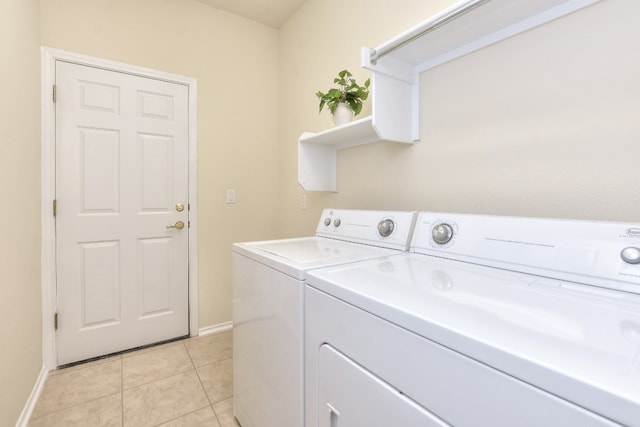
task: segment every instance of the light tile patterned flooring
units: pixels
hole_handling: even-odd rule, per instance
[[[232,408],[232,331],[227,331],[149,348],[63,369],[50,372],[31,418],[29,426],[35,427],[110,426],[131,427],[162,426],[237,427]]]

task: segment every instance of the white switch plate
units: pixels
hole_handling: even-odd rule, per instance
[[[302,210],[306,210],[307,208],[307,200],[306,195],[301,195],[300,200],[300,209]]]
[[[226,202],[230,204],[236,203],[236,190],[234,189],[227,189],[227,195]]]

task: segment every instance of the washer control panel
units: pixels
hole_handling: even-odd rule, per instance
[[[328,237],[358,243],[368,244],[376,246],[408,250],[410,243],[417,212],[393,211],[345,210],[337,209],[324,209],[315,234],[321,237]]]

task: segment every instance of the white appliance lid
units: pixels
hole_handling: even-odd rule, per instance
[[[247,246],[279,258],[286,262],[297,265],[302,268],[306,266],[333,265],[338,259],[359,259],[362,253],[367,258],[381,254],[385,254],[389,251],[380,251],[380,248],[371,248],[365,245],[354,244],[347,242],[336,240],[332,240],[314,237],[302,238],[248,243]]]
[[[628,293],[422,255],[404,253],[397,256],[311,271],[308,275],[307,284],[391,322],[534,385],[624,424],[635,424],[640,418],[640,296]]]
[[[233,251],[301,280],[305,278],[305,272],[310,269],[364,260],[393,254],[408,250],[411,240],[417,212],[337,209],[325,209],[320,217],[315,236],[289,239],[234,243]]]
[[[233,251],[270,267],[302,280],[306,277],[306,271],[312,269],[359,261],[396,254],[403,253],[399,250],[366,245],[313,236],[309,237],[277,240],[237,243],[233,245]]]

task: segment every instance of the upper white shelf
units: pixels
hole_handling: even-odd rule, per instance
[[[363,66],[374,71],[391,73],[400,78],[415,78],[415,74],[525,31],[561,17],[602,0],[465,0],[457,3],[374,49],[369,49],[369,55],[363,55]]]
[[[419,74],[426,70],[543,24],[604,0],[463,0],[374,49],[363,48],[361,54],[361,66],[372,71],[371,95],[372,103],[372,116],[338,127],[314,134],[304,133],[299,140],[299,182],[306,191],[336,191],[336,152],[340,149],[383,140],[406,143],[411,143],[419,139]]]

